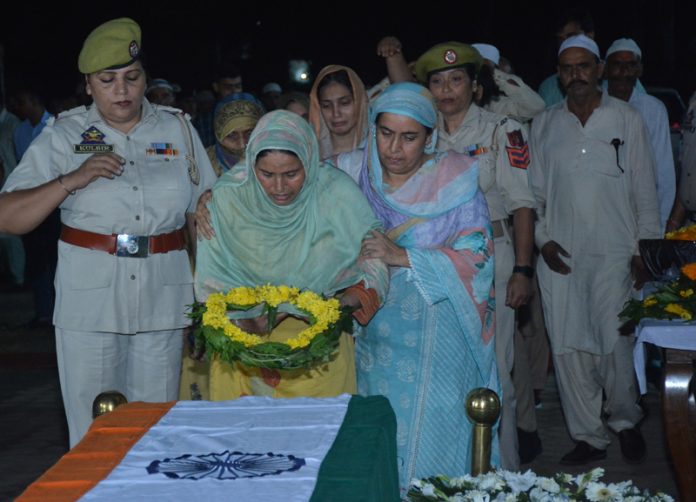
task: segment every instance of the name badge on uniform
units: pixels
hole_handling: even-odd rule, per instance
[[[114,152],[114,146],[105,143],[104,140],[105,134],[94,126],[90,127],[81,134],[83,141],[79,144],[74,145],[74,153],[79,154],[101,153]]]
[[[526,170],[530,161],[528,144],[524,139],[524,138],[520,129],[507,133],[508,143],[510,144],[506,148],[509,163],[513,167]]]
[[[146,156],[156,156],[175,157],[179,155],[179,150],[175,149],[173,143],[153,142],[146,150]]]

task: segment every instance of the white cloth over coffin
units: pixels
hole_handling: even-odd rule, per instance
[[[110,474],[80,500],[86,501],[107,500],[151,501],[155,500],[178,501],[214,500],[257,501],[264,500],[309,501],[315,486],[320,465],[333,443],[344,418],[351,395],[345,394],[334,398],[311,398],[277,399],[252,396],[224,402],[192,401],[180,401],[131,448],[122,461]],[[296,470],[256,477],[235,477],[235,472],[245,476],[250,472],[228,471],[226,479],[218,479],[219,469],[215,474],[197,479],[171,478],[160,472],[148,473],[148,467],[155,461],[160,461],[159,467],[166,469],[165,459],[173,459],[189,453],[192,457],[225,451],[262,454],[262,458],[280,459],[280,464],[289,454],[306,462]]]
[[[658,347],[692,351],[696,351],[696,324],[677,321],[650,319],[642,319],[636,329],[636,343],[634,349],[634,365],[639,388],[641,394],[647,394],[647,383],[645,366],[646,360],[644,344],[649,343],[657,345]]]

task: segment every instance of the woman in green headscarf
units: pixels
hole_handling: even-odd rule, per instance
[[[214,238],[199,242],[195,285],[197,299],[202,302],[212,293],[242,286],[285,285],[309,290],[328,296],[338,295],[343,303],[357,308],[353,316],[364,325],[375,313],[386,293],[388,280],[386,267],[380,260],[360,258],[361,240],[372,230],[381,226],[359,188],[345,173],[320,164],[318,142],[309,124],[297,114],[278,109],[263,116],[252,134],[247,148],[245,161],[224,174],[213,188],[213,197],[208,206]],[[214,358],[211,364],[210,396],[212,400],[229,399],[245,395],[268,395],[276,397],[323,397],[356,392],[353,342],[344,332],[337,353],[330,362],[305,370],[272,370],[247,367],[239,363],[229,364]],[[289,316],[271,334],[271,340],[282,340],[306,327],[306,323]]]

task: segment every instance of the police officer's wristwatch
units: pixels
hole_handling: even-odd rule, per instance
[[[534,274],[534,268],[531,266],[525,266],[517,265],[513,267],[513,273],[520,273],[527,277],[528,278],[533,278]]]

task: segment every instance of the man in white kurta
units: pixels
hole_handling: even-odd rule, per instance
[[[681,153],[681,164],[683,184],[683,190],[680,194],[680,198],[686,202],[686,206],[688,210],[692,211],[696,210],[696,191],[693,186],[696,179],[696,91],[691,97],[687,114],[687,118],[682,126],[683,134],[683,141]]]
[[[601,92],[597,84],[603,70],[596,43],[583,34],[563,42],[559,51],[559,77],[567,91],[567,98],[534,118],[531,131],[529,180],[536,199],[539,217],[535,239],[543,257],[538,263],[538,275],[561,401],[570,435],[577,443],[575,448],[561,459],[562,464],[577,465],[606,457],[606,448],[610,441],[607,427],[618,433],[624,458],[631,463],[641,461],[645,454],[645,444],[636,426],[642,417],[632,364],[633,337],[619,334],[620,322],[618,316],[633,287],[632,272],[639,278],[642,264],[638,251],[638,239],[660,237],[659,219],[651,153],[644,125],[638,113],[627,104]],[[610,415],[605,426],[601,417],[603,411]]]
[[[685,224],[689,224],[687,217],[693,219],[693,215],[696,210],[696,91],[690,99],[688,110],[685,119],[682,124],[682,132],[683,138],[680,153],[680,178],[677,196],[670,217],[667,222],[667,231],[673,231]]]
[[[674,202],[676,187],[676,175],[669,128],[669,121],[667,111],[663,103],[658,99],[648,94],[636,90],[636,83],[642,72],[642,52],[634,40],[626,38],[620,38],[613,42],[606,53],[606,63],[605,67],[606,87],[609,95],[627,102],[639,112],[645,123],[654,159],[655,176],[660,216],[661,231],[664,232],[665,226]]]

